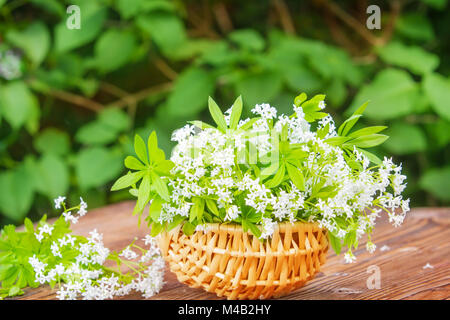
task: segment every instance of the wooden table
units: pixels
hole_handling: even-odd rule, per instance
[[[365,249],[365,240],[361,242],[359,248],[355,253],[357,257],[356,263],[344,264],[342,254],[338,257],[329,251],[328,259],[321,272],[305,286],[290,294],[282,299],[450,299],[450,208],[414,208],[407,216],[402,227],[394,228],[384,217],[378,221],[372,240],[377,244],[377,250],[371,255]],[[133,202],[124,202],[91,211],[72,228],[76,234],[86,235],[94,228],[104,235],[104,245],[113,250],[120,250],[129,244],[135,237],[142,238],[149,232],[144,223],[138,229],[137,218],[131,215]],[[174,274],[167,269],[165,276],[166,283],[161,292],[151,299],[221,299],[214,295],[207,293],[200,289],[192,289],[178,282]],[[47,285],[36,289],[27,289],[25,294],[16,299],[55,299],[55,290],[51,290]],[[378,267],[381,275],[380,289],[367,289],[368,278],[374,274],[372,265]],[[140,299],[139,293],[122,298],[125,299]]]

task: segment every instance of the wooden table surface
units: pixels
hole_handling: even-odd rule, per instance
[[[328,259],[320,273],[305,286],[282,298],[285,299],[450,299],[450,208],[414,208],[407,216],[402,227],[395,228],[387,222],[386,216],[380,219],[374,231],[373,240],[377,245],[377,250],[371,255],[365,249],[365,238],[360,244],[359,249],[354,253],[357,257],[356,263],[346,265],[343,261],[343,255],[337,256],[329,250]],[[137,236],[140,240],[149,232],[144,223],[138,229],[137,218],[131,215],[133,202],[124,202],[91,211],[72,228],[75,234],[86,235],[94,228],[103,233],[105,246],[113,250],[119,250],[125,247]],[[174,274],[167,269],[165,275],[166,284],[158,295],[153,296],[152,299],[221,299],[200,289],[193,289],[179,283]],[[34,289],[26,289],[26,293],[16,299],[40,299],[44,300],[55,299],[55,290],[51,290],[47,285]],[[381,289],[368,289],[367,280],[372,274],[370,266],[379,266],[381,278]],[[132,294],[121,299],[140,299],[140,294]]]

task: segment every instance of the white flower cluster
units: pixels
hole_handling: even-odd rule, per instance
[[[155,239],[148,235],[143,239],[147,249],[135,246],[142,252],[141,257],[128,246],[117,257],[122,257],[126,260],[121,259],[121,263],[128,266],[133,266],[133,270],[138,271],[137,277],[133,277],[128,274],[123,274],[119,271],[111,269],[105,266],[105,262],[110,259],[111,251],[103,245],[103,235],[94,230],[89,233],[89,237],[76,237],[68,234],[58,237],[52,234],[54,227],[44,223],[34,235],[39,242],[47,241],[51,252],[50,256],[39,258],[35,255],[29,258],[29,262],[35,273],[35,279],[37,283],[53,285],[60,282],[57,297],[62,300],[71,300],[75,299],[96,300],[111,299],[117,296],[123,296],[135,291],[142,293],[143,297],[148,298],[159,292],[164,283],[164,268],[165,264]],[[86,214],[87,205],[81,198],[81,204],[77,207],[79,216]],[[65,206],[65,197],[60,197],[54,201],[57,207]],[[139,258],[138,262],[132,261]]]
[[[342,239],[353,232],[358,239],[365,233],[370,234],[381,211],[387,212],[392,223],[396,226],[401,224],[409,207],[409,200],[403,200],[401,194],[405,187],[405,176],[401,174],[401,166],[394,165],[391,159],[384,158],[382,164],[369,168],[370,162],[366,156],[354,148],[352,157],[361,165],[358,169],[350,166],[347,160],[349,156],[343,149],[325,142],[326,139],[337,136],[335,124],[331,116],[324,117],[318,123],[318,128],[327,131],[320,138],[311,128],[301,107],[294,106],[294,116],[278,115],[276,109],[267,104],[260,104],[252,110],[260,118],[244,131],[239,129],[251,120],[240,120],[237,130],[228,130],[224,132],[210,128],[199,129],[189,125],[174,132],[172,139],[178,143],[174,149],[171,158],[175,165],[172,171],[174,178],[168,180],[171,191],[171,201],[163,205],[160,222],[171,222],[177,214],[187,218],[195,197],[214,199],[219,209],[225,212],[223,222],[237,220],[243,213],[238,197],[244,196],[245,205],[262,215],[259,224],[262,233],[261,238],[271,237],[276,223],[283,221],[293,222],[297,220],[314,221]],[[261,169],[262,158],[278,152],[277,145],[272,138],[275,132],[280,135],[286,125],[288,130],[288,143],[301,145],[301,150],[308,153],[307,157],[301,160],[301,164],[305,171],[305,190],[301,191],[291,182],[270,189],[255,172],[253,164]],[[246,162],[241,162],[239,154],[246,145],[253,145],[256,150],[248,149]],[[349,263],[355,259],[350,250],[345,258]],[[371,244],[367,247],[372,253],[375,249],[375,244]],[[228,110],[225,117],[228,124],[231,110]],[[326,108],[323,101],[318,104],[320,109]],[[280,161],[277,157],[272,159],[272,164]],[[251,163],[252,156],[258,160]]]

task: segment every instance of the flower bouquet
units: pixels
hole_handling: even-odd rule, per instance
[[[179,281],[231,299],[266,299],[283,295],[303,285],[314,276],[325,262],[329,244],[338,255],[342,246],[346,246],[345,261],[352,262],[356,259],[352,252],[362,235],[368,234],[367,249],[372,252],[376,249],[370,238],[376,219],[383,210],[395,226],[400,225],[409,209],[409,200],[403,200],[401,194],[405,187],[405,176],[401,174],[401,166],[395,165],[389,158],[380,159],[365,149],[382,143],[389,137],[379,133],[387,127],[375,126],[352,130],[368,104],[363,105],[337,129],[331,115],[324,112],[324,95],[317,95],[308,100],[305,93],[295,97],[292,115],[277,115],[277,110],[267,104],[256,105],[252,111],[255,117],[240,120],[243,108],[241,96],[224,114],[213,100],[209,97],[209,110],[216,126],[193,120],[173,133],[172,140],[177,141],[169,160],[158,146],[156,132],[151,132],[147,143],[136,134],[134,147],[137,157],[129,156],[125,159],[125,165],[130,171],[113,185],[112,191],[130,187],[130,193],[138,199],[133,213],[141,215],[150,203],[147,220],[152,236],[157,236],[160,249]]]

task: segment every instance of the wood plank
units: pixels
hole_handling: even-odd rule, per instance
[[[385,216],[378,222],[372,239],[377,245],[377,250],[372,255],[365,250],[365,241],[362,241],[359,248],[355,253],[358,259],[354,264],[343,264],[343,254],[339,257],[330,252],[326,263],[319,274],[305,286],[282,298],[285,299],[450,299],[450,208],[415,208],[408,214],[402,227],[395,228],[390,225]],[[129,244],[136,236],[140,240],[149,232],[144,224],[138,229],[137,218],[131,215],[134,202],[124,202],[91,211],[72,228],[76,234],[86,235],[94,228],[104,235],[104,245],[114,250],[120,250]],[[213,294],[207,293],[200,289],[193,289],[179,283],[174,274],[167,269],[165,276],[166,284],[160,293],[151,299],[221,299]],[[16,298],[20,300],[35,299],[55,299],[55,290],[51,290],[47,285],[36,289],[27,289],[25,295]],[[369,266],[379,266],[381,275],[381,289],[367,289],[367,280],[371,274],[367,271]],[[120,299],[141,299],[140,294],[132,294]],[[428,262],[433,268],[423,268]],[[388,246],[390,250],[380,250],[384,246]]]

